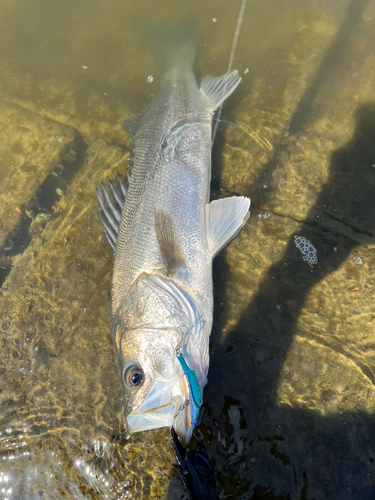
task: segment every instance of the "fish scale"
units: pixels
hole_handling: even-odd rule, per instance
[[[163,267],[153,226],[153,215],[156,207],[163,208],[168,212],[179,210],[180,217],[175,218],[181,232],[187,252],[191,254],[190,247],[198,240],[202,240],[204,235],[197,232],[184,235],[185,217],[181,217],[182,213],[189,212],[189,219],[200,220],[203,225],[203,208],[209,199],[210,163],[210,149],[205,145],[210,144],[211,130],[210,111],[198,89],[196,101],[205,106],[207,124],[206,137],[186,159],[182,156],[181,161],[193,174],[195,178],[194,188],[189,188],[181,169],[177,169],[175,163],[163,162],[160,156],[160,149],[166,130],[188,115],[189,111],[192,117],[197,114],[195,110],[191,112],[188,107],[184,110],[174,104],[179,101],[178,94],[184,94],[184,88],[195,83],[195,78],[191,75],[192,82],[185,78],[176,88],[169,78],[164,84],[167,88],[156,98],[163,103],[166,99],[166,95],[172,96],[171,104],[166,106],[154,101],[149,107],[150,114],[145,125],[141,127],[134,138],[135,148],[132,179],[126,200],[116,250],[116,258],[114,272],[114,280],[119,274],[119,286],[113,289],[113,296],[116,303],[135,276],[143,269],[157,269]],[[178,204],[173,198],[170,193],[178,193]],[[193,204],[192,189],[197,198]],[[198,270],[201,279],[203,269]],[[203,285],[197,283],[196,290]],[[205,282],[202,290],[206,290]]]

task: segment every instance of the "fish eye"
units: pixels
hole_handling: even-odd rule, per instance
[[[128,386],[132,387],[136,387],[142,384],[144,377],[144,375],[142,369],[137,366],[133,365],[124,370],[124,381]]]

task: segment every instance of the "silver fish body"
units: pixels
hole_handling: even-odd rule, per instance
[[[115,253],[112,287],[111,328],[118,360],[126,405],[128,431],[133,432],[165,426],[173,426],[182,441],[186,444],[198,419],[202,392],[207,380],[209,361],[208,342],[212,326],[213,304],[212,259],[239,231],[247,219],[250,200],[243,197],[232,197],[210,203],[212,113],[236,87],[240,80],[236,71],[218,78],[204,77],[199,88],[193,71],[194,41],[189,29],[180,26],[169,31],[164,45],[165,57],[165,71],[158,94],[144,111],[123,125],[135,145],[130,179],[123,177],[102,187],[97,193],[103,209],[99,216],[107,230],[107,237]]]

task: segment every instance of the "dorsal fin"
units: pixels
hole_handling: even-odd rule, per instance
[[[213,77],[207,76],[202,78],[200,88],[200,90],[208,100],[209,106],[213,111],[217,109],[224,101],[235,89],[238,85],[242,79],[238,76],[238,72],[239,71],[235,70],[231,72],[219,77]]]
[[[235,196],[213,201],[206,206],[206,227],[207,241],[213,258],[237,235],[245,223],[249,216],[250,199],[245,197],[233,197]]]
[[[106,231],[105,235],[112,249],[114,256],[121,217],[130,180],[130,175],[128,170],[124,175],[118,175],[114,181],[109,180],[107,184],[101,183],[101,187],[96,189],[96,193],[102,209],[97,214]]]
[[[179,237],[174,225],[172,218],[168,213],[160,209],[156,209],[154,217],[154,221],[156,234],[161,254],[168,273],[168,275],[173,275],[179,267],[185,266],[184,257]]]

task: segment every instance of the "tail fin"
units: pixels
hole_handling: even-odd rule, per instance
[[[185,68],[190,70],[194,64],[196,49],[196,37],[195,39],[196,27],[195,22],[191,19],[184,19],[167,28],[160,25],[154,25],[147,28],[146,35],[151,44],[156,50],[162,62],[164,71],[166,72],[172,69],[180,69]]]

